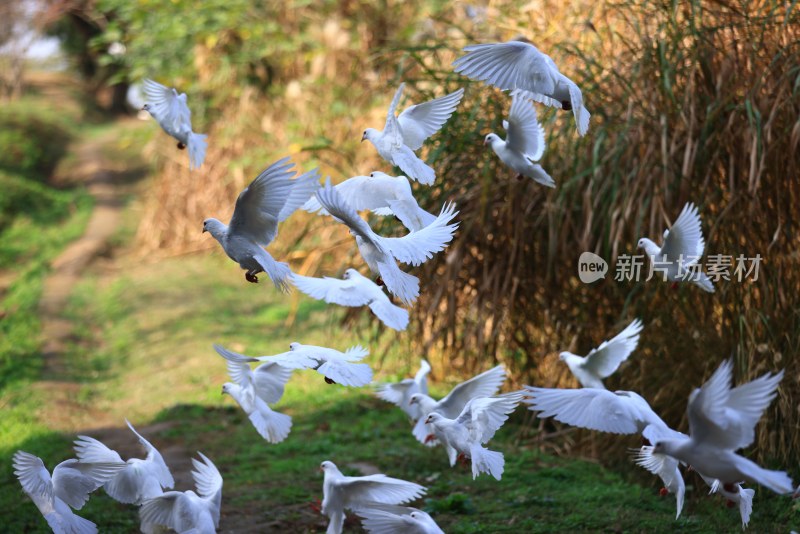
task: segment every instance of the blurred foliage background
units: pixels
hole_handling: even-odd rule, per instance
[[[115,110],[128,86],[147,76],[188,93],[195,130],[209,134],[208,156],[199,172],[190,173],[185,155],[157,130],[144,150],[159,168],[136,235],[139,253],[154,258],[216,247],[199,230],[204,217],[228,217],[237,193],[268,163],[289,153],[303,170],[318,165],[336,180],[377,170],[391,171],[372,149],[359,143],[364,127],[383,125],[385,110],[399,81],[408,82],[406,105],[466,86],[464,102],[445,127],[423,150],[438,175],[434,187],[414,187],[422,205],[434,212],[449,198],[459,204],[461,227],[448,251],[421,269],[423,296],[413,309],[413,336],[419,350],[408,358],[429,357],[438,375],[466,375],[500,362],[510,367],[516,384],[569,387],[576,385],[556,357],[562,349],[584,354],[638,316],[646,323],[638,350],[607,385],[640,392],[671,425],[686,431],[685,408],[689,394],[725,358],[734,357],[739,381],[782,368],[787,371],[778,396],[761,424],[751,456],[773,465],[796,466],[800,447],[800,291],[798,205],[800,193],[800,18],[795,4],[774,0],[736,1],[492,1],[482,3],[380,0],[268,1],[49,0],[50,31],[64,37],[71,59],[94,90],[98,105]],[[548,148],[541,163],[558,183],[554,191],[515,178],[481,143],[487,132],[497,131],[510,99],[503,93],[454,75],[449,65],[467,43],[507,40],[521,34],[530,39],[582,88],[592,121],[587,137],[577,137],[572,115],[536,106],[547,133]],[[718,282],[715,295],[659,282],[614,282],[613,265],[621,254],[635,254],[639,237],[659,238],[687,201],[699,205],[708,254],[762,256],[758,280]],[[314,217],[297,215],[301,223],[282,226],[276,253],[303,274],[339,275],[357,255],[350,235]],[[600,443],[624,459],[624,449],[613,440],[581,433],[555,433],[549,422],[530,438],[551,449],[592,454]],[[585,250],[607,258],[613,270],[605,280],[586,286],[577,279],[577,258]],[[395,231],[392,221],[380,221],[384,232]]]

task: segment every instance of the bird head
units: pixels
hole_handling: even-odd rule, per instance
[[[290,351],[295,351],[299,349],[301,345],[301,344],[297,342],[293,342],[289,344]]]
[[[497,135],[493,133],[491,133],[487,135],[486,136],[483,144],[486,145],[490,145],[494,142],[499,139]]]
[[[209,218],[204,220],[202,233],[208,232],[215,238],[219,240],[224,234],[226,226],[215,218]]]
[[[422,517],[420,513],[415,511],[410,514],[409,514],[412,519],[418,520],[422,519]]]
[[[564,361],[568,359],[568,357],[572,355],[570,352],[564,351],[559,354],[559,360]]]
[[[419,394],[415,394],[411,396],[409,400],[409,405],[417,404],[420,402],[420,398],[421,398]]]
[[[225,395],[226,394],[231,395],[231,391],[234,385],[228,382],[223,384],[222,388],[221,395]]]
[[[361,142],[365,141],[363,140],[368,140],[372,141],[375,137],[378,131],[372,128],[367,128],[363,133],[362,135]]]
[[[338,470],[336,466],[333,462],[329,461],[323,461],[320,465],[319,470],[325,473],[327,473],[334,472]]]
[[[426,424],[430,424],[434,423],[442,418],[443,417],[439,414],[435,412],[429,414],[425,421]]]
[[[150,111],[150,107],[149,104],[144,104],[142,108],[143,111]]]

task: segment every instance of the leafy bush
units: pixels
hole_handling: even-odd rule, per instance
[[[64,155],[72,135],[68,123],[53,110],[38,109],[32,105],[23,103],[0,107],[0,170],[22,174],[30,178],[43,182],[49,178],[58,162]]]

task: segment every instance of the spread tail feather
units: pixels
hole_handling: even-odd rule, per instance
[[[290,278],[292,273],[287,263],[282,262],[278,262],[265,250],[261,249],[261,253],[259,253],[255,259],[270,278],[275,286],[283,292],[288,292],[290,288]]]
[[[193,170],[202,166],[206,155],[207,143],[206,141],[207,135],[190,132],[187,145],[190,159],[190,170]]]
[[[406,176],[419,182],[424,185],[430,185],[434,183],[435,179],[435,171],[413,153],[411,149],[404,145],[393,153],[393,159],[392,163],[401,169]]]
[[[778,494],[790,494],[795,490],[791,479],[787,473],[783,471],[776,471],[764,469],[748,459],[741,456],[736,455],[736,466],[749,482],[759,484]]]
[[[755,490],[748,488],[744,489],[741,489],[739,493],[739,506],[742,523],[742,529],[746,528],[749,523],[749,519],[752,512],[752,502],[755,494]]]
[[[705,291],[710,293],[714,293],[715,289],[712,282],[708,276],[704,273],[700,272],[691,281]]]
[[[471,457],[473,480],[481,473],[491,474],[496,480],[500,480],[504,469],[504,458],[502,453],[487,449],[476,443],[471,446],[470,453]]]
[[[411,304],[416,300],[419,295],[419,278],[404,272],[400,269],[394,261],[394,259],[391,259],[387,262],[379,262],[380,274],[388,290],[402,300],[405,304]]]
[[[254,411],[249,417],[255,428],[264,439],[271,443],[278,443],[284,440],[290,432],[292,424],[292,420],[290,416],[272,410],[264,404]]]

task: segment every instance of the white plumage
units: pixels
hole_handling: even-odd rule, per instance
[[[420,368],[413,378],[408,378],[396,383],[385,383],[379,385],[376,392],[379,398],[396,405],[402,409],[411,419],[415,421],[421,417],[418,403],[411,406],[410,401],[412,396],[418,393],[428,395],[427,376],[431,370],[429,363],[422,358]]]

